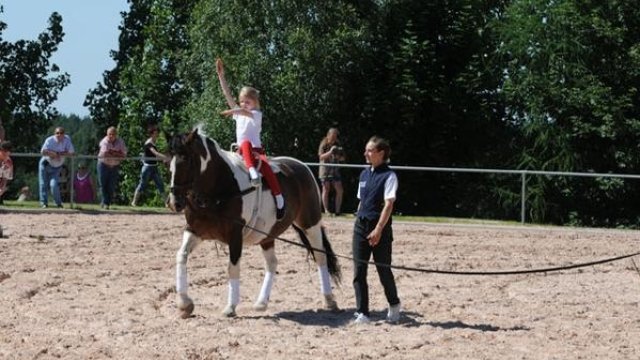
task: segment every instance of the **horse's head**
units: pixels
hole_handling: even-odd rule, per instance
[[[169,139],[169,143],[170,153],[172,157],[170,168],[171,175],[170,192],[167,203],[167,206],[175,212],[180,212],[185,208],[187,196],[193,189],[195,181],[201,171],[200,166],[202,154],[199,154],[196,146],[200,138],[196,129],[187,134],[175,135]]]

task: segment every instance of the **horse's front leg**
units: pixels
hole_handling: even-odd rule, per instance
[[[237,315],[235,310],[240,300],[240,260],[242,249],[242,226],[235,226],[232,232],[230,241],[228,242],[229,246],[229,252],[230,261],[228,267],[228,284],[229,288],[228,299],[228,303],[222,314],[227,317],[233,317]]]
[[[181,246],[176,255],[176,282],[177,304],[178,308],[181,312],[181,318],[188,318],[192,313],[194,309],[193,301],[189,298],[188,293],[187,264],[188,256],[197,246],[201,241],[201,239],[190,231],[185,230],[183,233],[183,241]]]
[[[265,261],[265,274],[261,290],[256,302],[253,306],[254,310],[263,311],[267,309],[271,291],[277,268],[277,259],[275,253],[274,241],[266,244],[261,244]]]

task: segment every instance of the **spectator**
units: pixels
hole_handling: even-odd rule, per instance
[[[10,156],[12,148],[12,144],[8,141],[0,141],[0,205],[4,204],[3,203],[3,196],[7,189],[9,183],[13,178],[13,164]]]
[[[91,176],[88,170],[85,162],[80,162],[73,182],[73,186],[75,197],[75,203],[93,203],[95,198],[95,187]]]
[[[64,127],[56,127],[54,135],[48,137],[43,144],[41,151],[42,157],[39,163],[39,197],[42,208],[48,208],[48,196],[50,190],[58,208],[63,208],[62,203],[59,185],[59,178],[61,169],[67,157],[73,155],[75,151],[69,135],[65,135]]]
[[[327,166],[320,165],[319,170],[319,176],[322,186],[322,200],[325,211],[328,215],[332,210],[336,215],[340,215],[343,196],[343,189],[339,167]],[[337,128],[330,128],[325,136],[322,140],[319,147],[318,152],[320,163],[342,163],[345,159],[344,152],[338,139],[339,132]],[[329,201],[332,187],[335,191],[333,208],[331,208]]]
[[[156,146],[156,142],[159,135],[159,129],[155,126],[151,126],[149,129],[149,137],[143,145],[144,154],[143,165],[141,171],[140,179],[135,191],[131,206],[138,206],[141,196],[146,188],[149,178],[154,181],[157,190],[162,196],[164,193],[164,187],[163,182],[157,167],[158,165],[156,158],[158,158],[167,163],[171,160],[169,157],[159,152]]]
[[[126,157],[127,151],[126,145],[122,139],[117,137],[117,130],[114,126],[108,128],[106,136],[100,141],[99,146],[98,162],[97,166],[98,178],[102,197],[101,206],[103,208],[109,209],[114,195],[119,175],[119,169],[122,159]]]

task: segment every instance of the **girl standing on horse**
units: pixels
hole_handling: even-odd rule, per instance
[[[230,116],[236,121],[236,141],[239,146],[239,151],[249,172],[250,179],[253,186],[258,186],[260,182],[259,177],[254,164],[254,153],[257,154],[262,163],[260,170],[271,190],[276,202],[276,216],[279,221],[285,214],[284,201],[279,184],[269,164],[260,139],[262,124],[262,113],[260,109],[259,92],[255,88],[246,86],[242,88],[239,94],[239,105],[235,102],[225,77],[224,66],[222,61],[219,57],[216,61],[216,68],[221,87],[230,109],[222,112],[223,116]]]

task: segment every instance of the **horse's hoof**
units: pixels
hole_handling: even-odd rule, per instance
[[[194,309],[194,305],[192,304],[186,309],[182,309],[180,313],[180,317],[183,319],[185,319],[190,318],[192,314]]]
[[[337,303],[334,298],[333,295],[325,295],[325,308],[331,311],[336,312],[340,311],[339,307],[338,307]]]
[[[253,309],[257,311],[266,311],[268,306],[268,304],[264,302],[260,301],[258,301],[253,305]]]
[[[181,313],[180,315],[182,319],[185,319],[190,317],[193,312],[194,308],[194,305],[192,300],[187,296],[183,294],[179,294],[178,296],[178,300],[177,305]]]
[[[234,317],[237,315],[235,311],[235,306],[229,305],[223,310],[222,315],[226,317]]]

